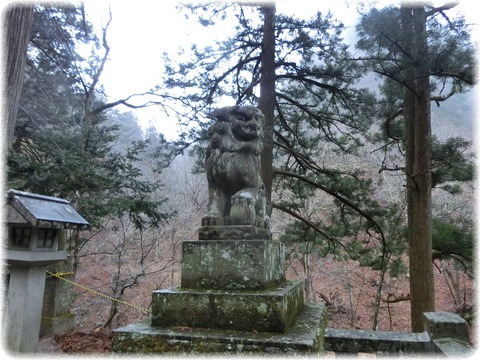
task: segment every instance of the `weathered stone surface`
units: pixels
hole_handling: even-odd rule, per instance
[[[468,342],[469,340],[469,335],[468,324],[462,317],[457,314],[439,311],[437,312],[426,312],[423,314],[425,319],[425,329],[433,339],[444,338],[452,338]]]
[[[470,357],[476,350],[467,342],[452,338],[441,338],[433,340],[434,345],[439,352],[447,357],[463,358]]]
[[[9,329],[5,333],[5,341],[6,349],[14,353],[31,353],[36,351],[39,338],[44,290],[45,286],[46,272],[45,267],[37,266],[28,267],[18,266],[12,266],[10,269],[10,275],[6,300],[5,329]]]
[[[157,327],[150,324],[148,319],[142,322],[130,325],[114,330],[112,334],[113,345],[113,351],[117,353],[175,353],[176,355],[212,353],[263,354],[280,355],[278,354],[299,355],[319,354],[323,352],[323,337],[327,323],[327,311],[323,305],[306,305],[299,315],[292,329],[286,333],[268,333],[212,329],[197,329],[173,327]]]
[[[273,288],[284,283],[284,245],[280,242],[252,240],[244,241],[194,241],[184,242],[182,246],[182,267],[181,288],[202,289],[243,290],[259,290]]]
[[[464,320],[456,314],[444,312],[431,312],[429,313],[424,313],[426,324],[426,331],[419,333],[407,333],[375,331],[340,329],[327,329],[325,333],[325,350],[340,354],[372,353],[384,355],[415,354],[431,355],[453,357],[460,357],[471,355],[474,350],[470,345],[468,341],[468,328],[465,334]]]
[[[271,240],[271,235],[268,229],[256,226],[250,225],[231,225],[227,226],[201,226],[199,229],[199,240]]]
[[[47,276],[45,287],[42,314],[42,320],[40,333],[40,337],[53,334],[61,334],[66,333],[75,329],[75,318],[71,310],[74,299],[74,284],[57,278],[53,276]],[[53,265],[50,265],[47,270],[54,274],[59,273],[65,274],[69,273],[73,274],[74,268],[74,261],[70,256],[67,260]],[[65,249],[65,237],[62,232],[61,240],[59,244],[60,249]]]
[[[398,354],[425,353],[434,351],[430,337],[427,332],[419,333],[404,333],[394,332],[376,331],[341,329],[332,329],[328,328],[325,333],[325,350],[337,353],[366,353],[389,354]]]
[[[266,208],[266,193],[261,174],[261,160],[263,129],[262,124],[264,117],[260,110],[251,106],[231,106],[215,110],[209,117],[215,120],[208,130],[209,138],[206,154],[206,169],[209,188],[209,196],[208,213],[202,220],[202,225],[225,225],[229,222],[234,225],[253,225],[259,221],[268,226],[268,212]]]
[[[324,307],[304,306],[304,282],[285,282],[284,244],[272,241],[269,225],[266,188],[261,177],[262,127],[263,114],[252,106],[233,106],[216,110],[210,117],[216,121],[208,130],[209,142],[206,153],[206,166],[209,189],[208,215],[203,216],[198,241],[187,241],[182,244],[182,266],[181,287],[154,291],[152,297],[152,315],[150,323],[136,324],[115,330],[113,352],[174,352],[178,354],[230,352],[247,353],[317,353],[323,349],[323,336],[326,325],[326,312]]]
[[[283,287],[267,291],[233,291],[211,290],[166,289],[153,292],[152,307],[152,325],[165,327],[184,326],[198,328],[212,328],[232,330],[242,330],[256,332],[284,332],[291,328],[296,316],[304,305],[303,294],[303,282],[292,282]]]

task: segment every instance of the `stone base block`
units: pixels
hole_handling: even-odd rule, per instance
[[[336,329],[328,328],[325,333],[325,350],[333,352],[339,355],[349,355],[362,353],[367,354],[387,355],[388,354],[393,355],[416,354],[432,352],[431,340],[427,332],[417,333],[360,330],[344,329]]]
[[[271,234],[268,229],[255,226],[251,225],[228,225],[218,226],[206,225],[199,228],[199,240],[271,240]]]
[[[253,355],[275,354],[296,355],[310,355],[323,353],[324,345],[324,335],[327,324],[327,311],[323,305],[306,305],[298,316],[295,324],[289,332],[280,334],[270,333],[259,333],[243,331],[208,329],[193,329],[185,327],[155,327],[150,324],[149,319],[114,330],[112,334],[112,351],[118,353],[133,353],[137,354],[154,353],[167,353],[179,355],[223,354],[227,353]]]
[[[277,287],[284,282],[284,243],[260,240],[216,241],[188,241],[182,243],[182,263],[181,288],[200,289],[243,290],[262,290]]]
[[[297,314],[304,304],[303,297],[303,282],[291,282],[280,288],[267,291],[230,291],[214,290],[166,289],[154,291],[152,303],[152,325],[166,327],[178,326],[182,327],[209,328],[263,332],[284,332],[291,328]]]
[[[469,332],[468,323],[460,315],[447,312],[439,311],[437,312],[427,312],[423,313],[424,319],[425,329],[433,339],[444,338],[451,338],[469,342]]]

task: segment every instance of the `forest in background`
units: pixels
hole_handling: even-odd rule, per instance
[[[78,327],[115,327],[146,316],[152,290],[178,285],[181,241],[194,239],[207,205],[207,182],[202,168],[208,119],[213,97],[230,96],[241,104],[257,104],[261,77],[260,57],[264,12],[252,7],[185,9],[207,26],[229,15],[238,21],[237,34],[209,49],[190,49],[192,58],[180,64],[166,57],[166,77],[158,87],[145,93],[159,98],[140,106],[156,105],[175,115],[186,132],[176,141],[167,141],[155,126],[142,131],[129,98],[108,102],[99,82],[108,55],[107,24],[102,39],[95,36],[80,7],[54,8],[35,6],[23,90],[8,167],[7,187],[66,198],[92,223],[92,231],[68,234],[76,282],[138,307],[132,308],[76,288],[74,308]],[[399,306],[408,305],[408,287],[394,288],[392,282],[408,278],[404,171],[401,116],[386,130],[384,118],[398,106],[399,88],[378,78],[362,84],[370,65],[365,61],[353,61],[341,39],[342,26],[326,14],[308,20],[277,14],[277,31],[275,127],[273,131],[272,206],[271,226],[274,238],[288,243],[288,276],[306,279],[307,299],[326,303],[334,320],[345,314],[336,324],[370,329],[407,331],[408,327],[387,317]],[[433,82],[444,96],[452,88],[452,96],[432,104],[432,156],[436,178],[433,190],[433,270],[442,276],[435,297],[471,321],[474,302],[472,268],[474,192],[473,172],[474,92],[458,82],[449,82],[440,77]],[[344,275],[340,292],[329,292],[331,285],[320,276],[329,262],[335,262],[336,271]],[[472,51],[460,20],[455,44],[466,47],[454,59],[469,64],[470,59],[459,55]],[[80,45],[93,47],[87,58],[75,51]],[[380,96],[365,90],[376,83]],[[356,317],[361,302],[365,303],[361,318]],[[132,108],[122,112],[120,105]],[[356,279],[352,274],[364,274]]]

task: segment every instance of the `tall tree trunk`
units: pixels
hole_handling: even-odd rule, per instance
[[[4,79],[5,88],[4,107],[4,118],[6,122],[6,134],[4,140],[4,150],[10,149],[13,142],[15,126],[23,83],[24,71],[27,55],[27,47],[30,39],[33,16],[33,4],[17,4],[10,7],[5,14],[5,20],[6,30],[4,34],[4,47],[6,50],[6,65]]]
[[[427,49],[426,14],[423,5],[413,6],[403,5],[402,10],[402,24],[406,39],[411,39],[411,43],[406,48],[411,66],[407,72],[407,79],[404,94],[404,114],[406,126],[406,152],[408,227],[411,312],[412,332],[420,332],[424,331],[423,319],[423,312],[434,311],[434,289],[432,259],[431,185],[431,135],[429,78],[425,60]]]
[[[417,62],[415,81],[416,96],[415,100],[415,147],[414,154],[413,179],[416,185],[413,200],[413,247],[410,253],[410,266],[414,266],[413,284],[410,286],[416,290],[411,292],[412,302],[412,330],[416,332],[424,331],[423,324],[423,312],[435,311],[434,290],[434,282],[432,262],[432,224],[431,191],[432,186],[431,171],[431,132],[430,109],[430,84],[426,59],[428,45],[426,27],[426,13],[423,6],[418,6],[413,11],[415,38],[415,50]]]
[[[261,157],[262,174],[269,202],[271,198],[272,183],[273,139],[274,112],[275,104],[275,3],[263,6],[264,17],[263,36],[261,58],[261,72],[260,95],[258,107],[265,116],[265,121],[263,125],[264,138],[263,143],[263,149]],[[269,206],[268,212],[271,211]]]

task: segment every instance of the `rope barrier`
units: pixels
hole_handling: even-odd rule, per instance
[[[149,309],[138,306],[113,297],[95,290],[89,288],[83,285],[81,285],[70,280],[64,278],[63,276],[73,275],[73,272],[67,273],[52,273],[48,271],[47,272],[48,275],[59,279],[78,287],[86,291],[115,302],[134,308],[148,315],[150,315]]]
[[[63,273],[59,272],[55,273],[51,273],[47,271],[48,277],[57,277],[58,279],[59,275],[61,277],[66,276],[70,276],[74,274],[74,272],[67,272]]]

